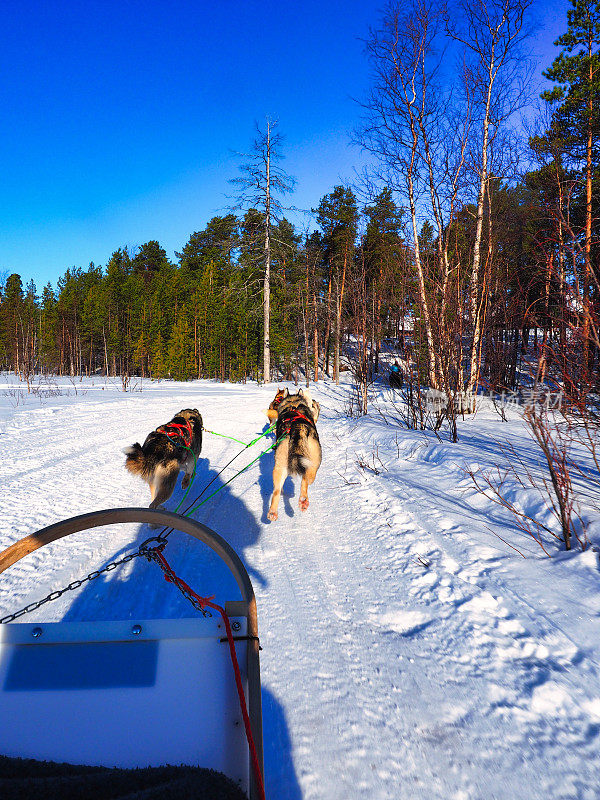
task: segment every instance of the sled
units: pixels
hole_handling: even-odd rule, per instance
[[[403,378],[402,373],[390,372],[389,377],[389,384],[392,389],[401,389],[403,385]]]
[[[225,603],[225,613],[235,634],[235,644],[252,736],[247,738],[223,621],[219,614],[186,619],[40,623],[16,623],[0,625],[0,753],[7,757],[114,768],[140,768],[180,765],[208,768],[226,776],[252,800],[262,796],[253,768],[249,742],[252,738],[261,776],[263,771],[261,695],[256,603],[251,581],[241,560],[225,540],[201,523],[169,512],[138,508],[124,508],[89,513],[51,525],[17,542],[0,554],[0,573],[36,549],[74,533],[117,523],[145,523],[176,529],[200,540],[220,556],[235,578],[243,599]]]

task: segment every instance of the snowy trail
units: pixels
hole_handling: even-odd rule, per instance
[[[468,442],[456,449],[373,420],[360,424],[341,415],[347,389],[321,385],[312,391],[324,408],[318,427],[325,455],[305,515],[298,512],[298,486],[286,481],[279,521],[266,523],[273,459],[270,453],[198,511],[197,518],[223,535],[241,555],[252,577],[258,599],[265,734],[265,770],[269,797],[293,800],[339,800],[368,797],[377,800],[478,800],[526,798],[599,798],[600,710],[598,615],[600,611],[597,565],[585,553],[578,564],[523,560],[486,530],[495,521],[464,494],[464,476],[455,464],[479,454]],[[1,547],[55,520],[103,507],[148,504],[147,487],[124,471],[122,449],[185,406],[199,407],[207,427],[248,441],[264,428],[264,410],[275,388],[198,383],[151,386],[136,395],[95,389],[39,407],[15,408],[0,436],[5,456],[1,469]],[[10,611],[114,559],[150,533],[139,526],[80,535],[39,550],[12,568],[0,581],[0,612]],[[137,560],[35,612],[29,619],[99,619],[192,615],[191,607],[146,564]],[[199,591],[229,600],[238,590],[215,559],[187,537],[173,533],[168,552],[175,569]],[[239,450],[238,444],[206,436],[192,496]],[[379,474],[356,465],[360,453],[368,463],[375,447],[381,458]],[[259,452],[256,448],[233,463],[240,468]],[[166,507],[174,508],[182,495],[179,487]],[[213,485],[215,489],[234,473],[231,468]]]

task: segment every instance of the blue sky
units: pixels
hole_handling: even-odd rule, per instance
[[[105,264],[113,250],[158,238],[170,257],[216,213],[225,213],[231,188],[227,180],[236,175],[239,161],[233,153],[250,150],[256,120],[278,119],[285,138],[285,168],[299,181],[292,202],[299,207],[313,207],[338,182],[351,180],[363,156],[349,144],[349,134],[360,113],[353,98],[365,95],[369,75],[361,41],[378,19],[382,3],[369,0],[304,0],[300,2],[261,0],[161,0],[91,0],[42,2],[3,0],[0,21],[0,273],[18,272],[26,282],[32,276],[40,290],[47,281],[55,282],[69,265]],[[539,27],[533,46],[544,69],[556,53],[551,43],[566,27],[567,1],[537,2],[535,14]]]

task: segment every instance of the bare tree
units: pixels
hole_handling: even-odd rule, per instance
[[[365,111],[361,128],[356,137],[360,144],[379,158],[383,170],[381,176],[387,185],[399,191],[407,198],[411,225],[418,296],[427,341],[429,382],[432,387],[438,387],[439,366],[434,340],[432,316],[419,244],[419,198],[424,186],[421,129],[428,111],[429,76],[426,69],[440,19],[439,10],[422,0],[415,0],[412,8],[405,10],[398,2],[389,7],[379,29],[372,32],[366,46],[373,72],[373,87],[363,107]]]
[[[292,191],[296,181],[277,164],[283,157],[281,153],[282,135],[274,132],[278,122],[267,119],[265,131],[256,124],[256,135],[251,153],[239,155],[247,161],[240,165],[241,175],[229,181],[237,187],[235,209],[256,208],[263,216],[264,254],[263,295],[263,381],[269,383],[271,374],[270,357],[270,297],[272,246],[272,231],[275,224],[280,221],[283,208],[279,197]]]
[[[444,3],[413,0],[409,7],[396,1],[387,8],[379,29],[372,31],[366,46],[373,72],[373,87],[364,105],[365,113],[357,139],[363,147],[378,157],[377,177],[406,198],[410,220],[418,321],[425,338],[429,387],[447,393],[451,408],[473,410],[464,396],[477,389],[490,287],[499,281],[493,273],[493,227],[491,179],[507,175],[507,162],[514,159],[514,149],[505,132],[506,122],[524,101],[521,45],[526,34],[523,17],[531,0],[460,0],[455,18],[462,20],[460,24],[449,24],[449,13]],[[459,230],[468,229],[469,209],[476,200],[472,249],[470,255],[455,241]],[[459,64],[454,83],[439,72],[452,56]],[[419,230],[422,221],[428,225],[426,242]],[[509,160],[503,150],[508,143]]]
[[[468,392],[475,391],[478,382],[485,304],[481,271],[484,209],[490,177],[491,155],[494,142],[504,123],[524,102],[522,45],[529,32],[524,18],[532,0],[460,0],[452,22],[447,22],[447,33],[466,48],[468,69],[467,79],[479,113],[479,134],[478,151],[473,158],[473,167],[478,177],[475,235],[472,255],[470,281],[470,308],[473,331],[471,347]]]

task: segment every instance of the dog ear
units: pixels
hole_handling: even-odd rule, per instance
[[[317,401],[313,400],[312,403],[312,407],[314,419],[315,424],[317,422],[320,414],[320,405]]]
[[[283,397],[283,398],[287,398],[289,395],[289,390],[286,386],[283,391],[284,392]]]

